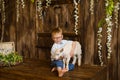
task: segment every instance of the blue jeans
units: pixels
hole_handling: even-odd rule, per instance
[[[61,60],[55,60],[51,62],[51,66],[54,67],[59,67],[63,68],[63,61]],[[69,71],[73,70],[74,69],[74,65],[71,63],[69,63]]]

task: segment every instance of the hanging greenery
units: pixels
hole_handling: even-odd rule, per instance
[[[46,0],[46,8],[48,8],[50,6],[51,2],[51,0]]]
[[[24,0],[16,0],[16,22],[18,22],[20,17],[20,4],[23,9],[25,6]]]
[[[5,25],[4,27],[5,23],[5,18],[6,20],[5,11],[5,4],[4,0],[1,0],[0,2],[2,5],[1,6],[1,10],[2,22],[2,30],[1,39],[1,43],[3,41],[4,33],[4,29]]]
[[[34,0],[31,0],[32,3],[34,3]]]
[[[21,5],[23,9],[25,6],[24,0],[21,0]]]
[[[115,23],[117,29],[118,27],[118,14],[120,7],[120,2],[118,0],[115,5],[114,13],[115,15]]]
[[[98,48],[98,52],[100,63],[100,64],[102,67],[104,63],[103,63],[102,50],[102,27],[105,22],[105,20],[103,19],[99,21],[101,22],[98,23],[98,25],[97,38],[98,38],[97,41]]]
[[[75,22],[74,30],[76,35],[78,35],[78,27],[77,29],[78,24],[79,12],[78,3],[79,5],[80,0],[75,1],[77,0],[73,0],[74,4],[74,8],[75,8],[74,12]]]
[[[38,13],[38,15],[40,18],[41,20],[42,18],[42,12],[43,8],[42,5],[42,1],[41,0],[37,0],[36,3],[36,9]]]
[[[0,11],[1,13],[2,5],[1,7],[2,3],[2,0],[0,0]]]
[[[18,0],[16,0],[16,22],[20,21],[19,20],[20,14],[19,10],[20,8],[20,1]]]
[[[94,14],[94,0],[90,0],[90,7],[91,15]]]
[[[107,59],[110,59],[111,58],[112,48],[111,50],[111,45],[112,35],[111,35],[113,23],[112,22],[112,16],[114,8],[114,4],[113,0],[105,0],[106,2],[105,4],[106,8],[106,18],[105,18],[107,26],[107,44],[106,42],[107,47],[107,51],[108,51],[107,55]]]

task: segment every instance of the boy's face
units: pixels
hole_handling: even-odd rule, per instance
[[[63,35],[60,33],[56,33],[52,35],[52,38],[55,43],[60,43],[63,38]]]

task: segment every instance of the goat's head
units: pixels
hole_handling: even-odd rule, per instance
[[[62,56],[63,48],[61,49],[59,49],[55,51],[55,55],[54,56],[56,60],[60,58]]]

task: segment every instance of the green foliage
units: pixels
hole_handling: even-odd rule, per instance
[[[19,63],[23,61],[22,55],[21,57],[17,52],[12,52],[12,53],[5,55],[4,56],[1,52],[0,55],[0,62],[4,64],[2,65],[6,65],[4,66],[9,65],[16,65],[14,64]]]
[[[108,0],[108,6],[106,8],[106,14],[111,15],[112,15],[114,8],[114,1],[112,0]]]
[[[98,27],[102,27],[103,25],[104,23],[105,25],[105,19],[101,19],[98,24]]]
[[[31,0],[32,3],[34,3],[34,0]]]

